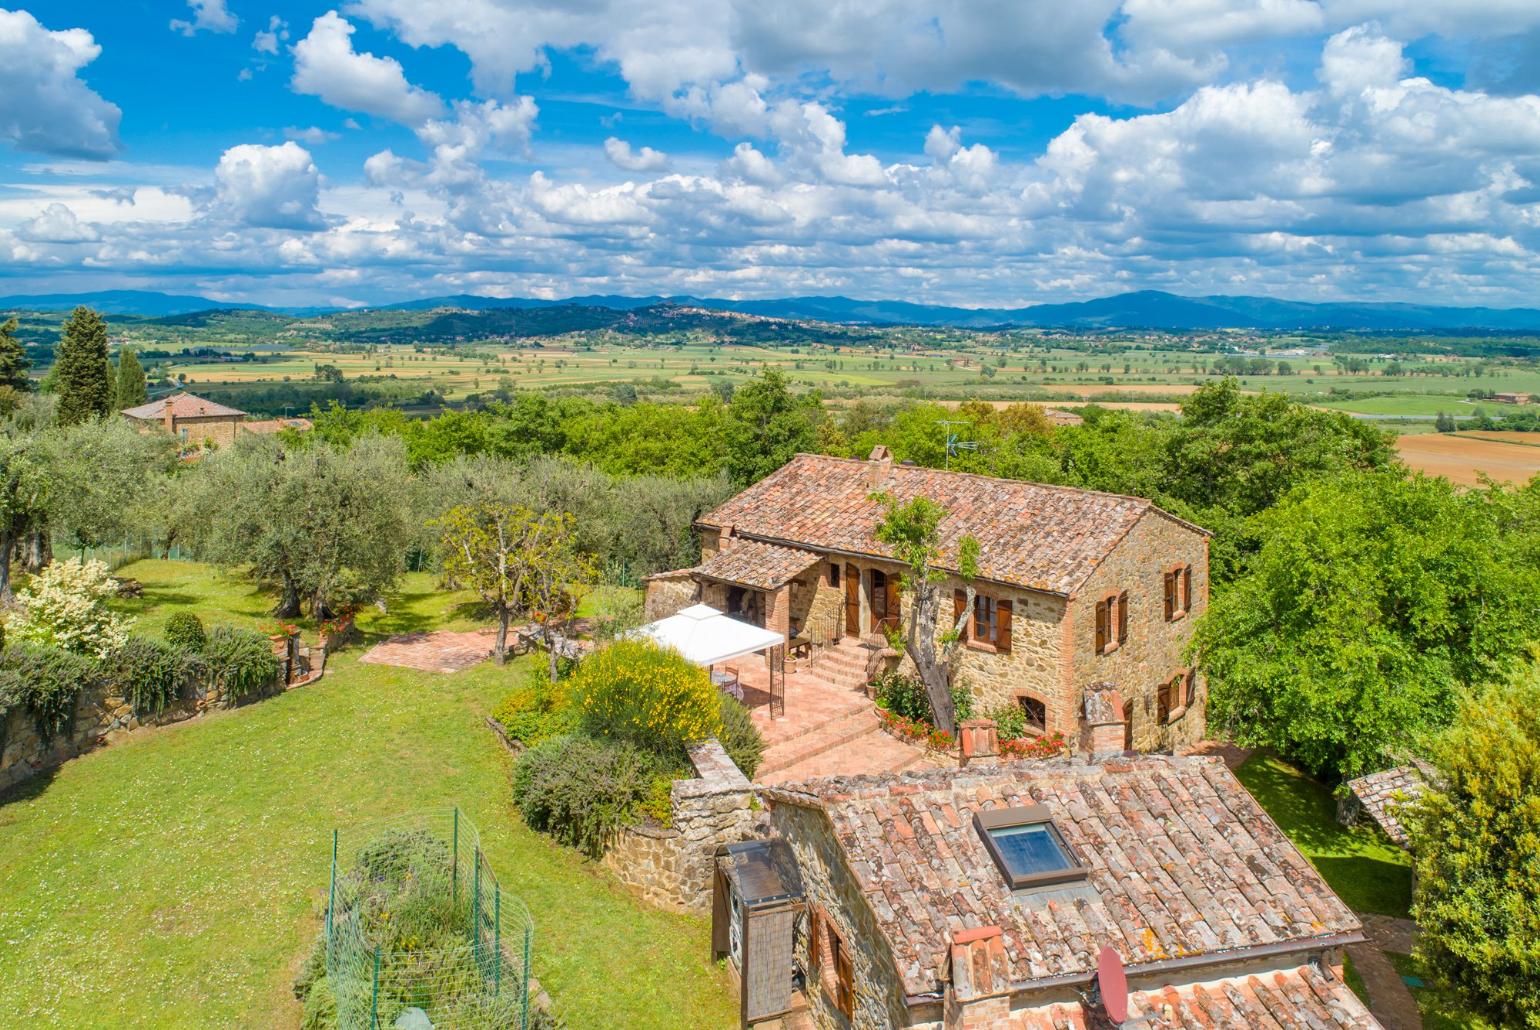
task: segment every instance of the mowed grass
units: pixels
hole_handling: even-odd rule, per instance
[[[1240,780],[1291,840],[1307,857],[1346,904],[1356,911],[1407,917],[1410,904],[1411,874],[1408,856],[1368,823],[1345,828],[1336,821],[1336,805],[1329,789],[1274,756],[1262,752],[1250,758],[1236,773]]]
[[[336,657],[320,683],[228,712],[136,735],[73,761],[0,799],[0,1008],[12,1026],[294,1026],[299,1016],[289,985],[317,930],[328,870],[330,830],[377,817],[457,806],[479,826],[487,853],[505,888],[526,900],[535,920],[535,973],[573,1027],[723,1027],[735,1024],[736,1009],[724,976],[709,962],[707,921],[653,911],[637,902],[603,869],[523,827],[509,801],[510,760],[484,724],[484,717],[530,660],[445,676],[360,664],[357,647]],[[145,583],[145,598],[121,604],[152,634],[175,609],[196,610],[210,622],[264,623],[267,598],[203,565],[141,561],[121,571]],[[436,593],[428,576],[409,575],[384,614],[370,609],[359,623],[370,634],[475,624],[467,596]]]

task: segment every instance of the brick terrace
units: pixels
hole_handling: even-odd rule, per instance
[[[361,662],[395,666],[430,672],[453,673],[472,667],[490,657],[496,638],[495,627],[464,632],[441,631],[408,633],[392,637],[372,648],[359,658]]]

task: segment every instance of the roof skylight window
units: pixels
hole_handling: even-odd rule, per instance
[[[982,811],[975,814],[975,824],[986,847],[1010,887],[1018,889],[1067,883],[1084,879],[1089,871],[1079,861],[1055,825],[1046,806],[1025,807]]]

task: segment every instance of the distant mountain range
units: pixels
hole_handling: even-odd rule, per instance
[[[1036,305],[1019,308],[964,308],[884,300],[859,300],[839,296],[741,300],[680,296],[664,297],[582,296],[553,300],[462,295],[434,297],[378,306],[378,310],[412,311],[448,308],[477,311],[503,309],[592,308],[627,311],[668,304],[776,318],[866,325],[899,324],[977,328],[1012,326],[1077,329],[1209,330],[1230,328],[1267,330],[1460,331],[1540,332],[1540,309],[1526,308],[1503,309],[1364,302],[1311,303],[1250,296],[1185,297],[1159,291],[1138,291],[1081,302]],[[60,311],[84,304],[111,315],[163,317],[213,310],[257,310],[302,317],[340,309],[267,307],[145,291],[122,290],[92,293],[0,297],[0,311]]]

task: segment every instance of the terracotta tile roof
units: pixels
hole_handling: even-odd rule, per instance
[[[246,412],[188,393],[180,393],[158,400],[123,410],[122,415],[141,420],[160,420],[164,418],[167,406],[170,406],[173,417],[178,419],[216,416],[245,418]]]
[[[899,975],[911,995],[935,991],[946,972],[949,942],[960,932],[994,924],[1003,929],[1005,960],[1013,983],[1093,972],[1101,945],[1115,947],[1134,975],[1142,964],[1262,946],[1315,941],[1360,931],[1360,923],[1218,759],[1197,757],[1143,756],[1093,764],[1074,759],[820,780],[763,790],[770,801],[811,806],[826,811],[853,876],[858,881],[893,952]],[[1083,883],[1013,896],[973,827],[972,815],[982,809],[1046,805],[1060,834],[1090,870]]]
[[[1265,1027],[1275,1030],[1377,1030],[1382,1026],[1343,981],[1327,978],[1314,963],[1293,968],[1227,978],[1211,982],[1130,992],[1127,1026],[1138,1026],[1155,1030],[1202,1030]],[[1103,1012],[1092,1013],[1079,1003],[1060,1003],[1014,1012],[1004,1024],[994,1024],[1001,1030],[1098,1030],[1112,1025]]]
[[[949,513],[940,525],[942,566],[954,569],[959,540],[970,534],[981,543],[980,576],[985,579],[1060,594],[1073,594],[1141,517],[1154,510],[1169,518],[1147,499],[939,470],[803,454],[700,519],[702,526],[734,527],[737,534],[799,546],[883,557],[892,553],[872,536],[883,507],[870,497],[876,490],[887,491],[902,502],[922,495],[941,505]]]
[[[693,572],[707,578],[765,589],[776,589],[823,559],[818,554],[810,551],[745,539],[733,539],[727,548],[704,560]]]
[[[285,429],[292,429],[303,432],[313,428],[313,423],[308,418],[298,417],[281,419],[255,420],[244,422],[240,427],[242,431],[262,435],[275,434]]]
[[[1408,834],[1396,815],[1396,809],[1401,805],[1420,798],[1426,789],[1426,782],[1421,773],[1413,766],[1401,766],[1348,781],[1345,785],[1364,810],[1384,831],[1392,841],[1403,847],[1408,846]]]

